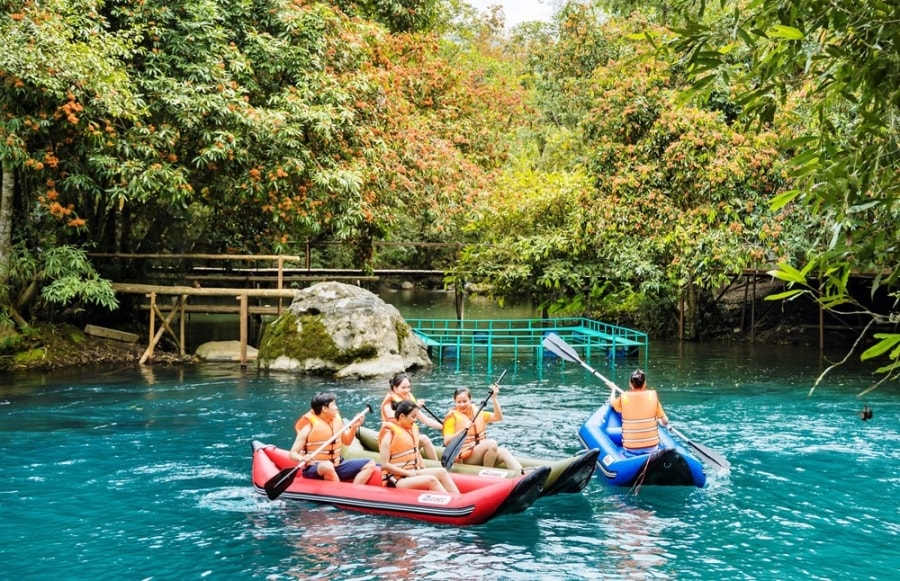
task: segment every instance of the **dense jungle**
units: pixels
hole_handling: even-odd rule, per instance
[[[581,315],[638,328],[656,336],[708,341],[732,336],[736,309],[732,287],[748,268],[771,273],[770,304],[780,303],[770,327],[816,321],[820,310],[852,332],[847,355],[868,360],[885,381],[894,381],[900,355],[897,302],[900,73],[900,5],[881,1],[774,0],[770,2],[659,0],[559,1],[551,22],[527,22],[508,29],[498,6],[482,14],[461,0],[248,0],[240,3],[217,0],[0,0],[0,163],[0,356],[8,367],[18,355],[91,320],[139,321],[139,314],[112,289],[111,282],[145,277],[146,263],[97,258],[109,254],[296,254],[309,242],[323,246],[314,266],[371,271],[375,268],[443,269],[445,286],[477,287],[501,302],[526,298],[550,316]],[[76,344],[71,361],[101,356]]]

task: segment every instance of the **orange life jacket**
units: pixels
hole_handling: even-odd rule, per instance
[[[620,398],[622,418],[622,433],[623,447],[630,449],[639,449],[657,446],[659,442],[659,436],[657,420],[659,407],[659,402],[657,392],[653,390],[638,390],[623,393]]]
[[[380,408],[382,421],[388,421],[394,418],[386,416],[384,409],[384,407],[392,402],[400,403],[403,399],[400,395],[392,391],[387,394],[381,404]],[[409,399],[413,404],[417,403],[415,398],[410,392]]]
[[[378,437],[379,447],[387,431],[392,431],[389,462],[402,468],[411,470],[423,468],[424,464],[418,452],[419,444],[419,434],[418,427],[415,423],[409,431],[405,429],[393,420],[389,420],[383,424]],[[386,485],[391,478],[398,479],[402,477],[383,469],[382,474],[382,484]]]
[[[305,455],[315,450],[343,428],[343,422],[339,414],[335,416],[330,425],[311,410],[298,419],[294,426],[298,433],[307,425],[312,426],[307,436],[304,447],[299,453]],[[341,439],[337,439],[313,458],[314,461],[326,460],[337,463],[339,458],[342,444]]]
[[[487,412],[482,411],[475,419],[473,425],[469,427],[464,443],[458,456],[459,459],[463,460],[471,456],[477,444],[486,438],[487,418],[491,415]],[[445,418],[443,433],[445,437],[453,434],[458,431],[457,422],[464,426],[471,418],[455,409],[449,412]]]

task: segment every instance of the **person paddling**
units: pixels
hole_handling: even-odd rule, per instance
[[[630,391],[623,393],[612,401],[612,406],[615,411],[621,414],[622,426],[622,441],[625,452],[633,455],[648,454],[657,450],[660,442],[658,424],[668,427],[669,421],[659,401],[658,395],[655,390],[646,389],[646,377],[644,372],[639,369],[633,372],[629,380]]]
[[[484,411],[475,416],[476,411],[472,404],[471,393],[468,387],[462,387],[455,390],[454,395],[455,408],[448,412],[443,425],[444,444],[447,445],[463,432],[467,431],[465,442],[457,458],[461,463],[493,467],[500,461],[509,469],[522,472],[523,467],[508,449],[500,446],[495,439],[486,438],[487,424],[501,421],[504,417],[498,399],[499,385],[493,384],[491,388],[492,412]]]
[[[353,425],[328,447],[315,456],[311,453],[344,427],[336,401],[336,395],[332,393],[318,393],[311,399],[311,410],[299,418],[295,424],[297,435],[290,451],[291,459],[306,465],[302,472],[303,477],[333,481],[351,481],[357,484],[362,484],[368,481],[376,466],[371,460],[361,459],[344,460],[340,455],[342,443],[349,446],[353,441],[357,430],[364,420],[360,416]]]
[[[459,490],[447,471],[443,467],[425,468],[419,449],[419,431],[416,422],[420,414],[417,406],[408,400],[403,400],[393,406],[394,418],[384,422],[378,437],[383,482],[384,486],[408,489],[418,489],[459,494]]]
[[[416,407],[421,408],[425,405],[425,400],[417,401],[411,392],[411,382],[406,373],[398,373],[392,377],[389,383],[390,390],[380,405],[382,421],[386,422],[395,418],[394,406],[402,401],[407,400],[413,403]],[[423,434],[419,434],[419,440],[424,457],[438,461],[439,457],[432,440]],[[434,419],[420,414],[417,419],[427,426],[440,431],[443,426]]]

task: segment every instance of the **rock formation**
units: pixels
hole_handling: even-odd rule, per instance
[[[432,365],[423,341],[414,333],[395,307],[386,303],[376,295],[360,287],[334,282],[323,282],[299,291],[290,306],[277,320],[265,328],[258,353],[257,362],[260,369],[297,371],[304,373],[342,377],[368,377],[391,374],[412,368]]]

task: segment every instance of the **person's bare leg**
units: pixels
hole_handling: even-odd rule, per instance
[[[366,464],[354,478],[353,483],[356,484],[363,484],[367,483],[377,465],[371,461]]]
[[[507,468],[515,471],[522,472],[523,467],[508,449],[501,447],[498,450],[498,459],[504,463]]]

